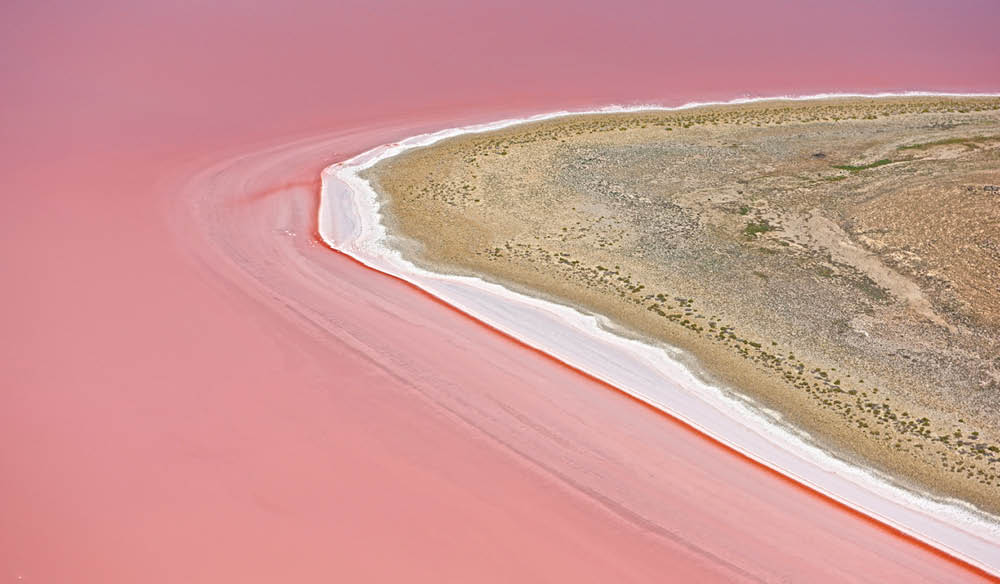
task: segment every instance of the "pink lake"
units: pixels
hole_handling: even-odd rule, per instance
[[[375,145],[426,131],[542,111],[611,103],[667,103],[757,95],[838,91],[1000,91],[999,5],[992,1],[938,2],[597,3],[539,2],[485,6],[437,1],[422,3],[161,3],[7,3],[0,11],[0,177],[4,226],[0,406],[0,578],[23,582],[526,581],[977,581],[988,577],[764,470],[668,418],[506,339],[395,280],[362,268],[318,244],[313,236],[319,170]]]

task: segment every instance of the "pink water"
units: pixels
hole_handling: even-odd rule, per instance
[[[983,576],[766,472],[666,418],[509,341],[393,280],[360,268],[312,239],[317,179],[321,167],[367,148],[422,131],[549,109],[613,102],[681,101],[759,94],[921,89],[1000,91],[1000,54],[994,40],[997,4],[988,2],[697,3],[693,5],[538,3],[487,8],[474,3],[370,3],[260,4],[8,3],[0,11],[0,171],[4,280],[0,344],[0,578],[29,582],[418,581],[834,580],[913,581],[974,580]]]

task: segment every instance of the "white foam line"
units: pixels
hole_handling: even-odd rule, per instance
[[[611,331],[605,319],[562,305],[516,292],[479,278],[432,272],[410,263],[392,246],[381,216],[379,197],[368,181],[359,177],[361,171],[409,149],[426,146],[456,135],[491,131],[513,125],[571,115],[657,110],[678,110],[709,105],[741,104],[761,101],[802,100],[849,97],[904,97],[908,96],[995,97],[1000,94],[974,94],[911,92],[870,94],[828,94],[758,98],[747,97],[725,102],[692,102],[674,108],[654,105],[608,107],[579,112],[563,111],[439,131],[381,146],[324,169],[318,224],[320,235],[329,245],[382,272],[402,278],[468,314],[548,354],[614,386],[674,416],[753,459],[852,508],[984,570],[1000,576],[1000,522],[962,501],[934,499],[899,487],[885,477],[842,460],[814,445],[805,435],[782,423],[780,413],[766,410],[733,393],[706,383],[675,359],[676,350],[623,337]]]

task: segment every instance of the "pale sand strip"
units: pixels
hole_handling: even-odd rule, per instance
[[[491,131],[515,124],[574,114],[688,108],[720,103],[690,103],[676,108],[645,106],[630,108],[615,107],[587,112],[559,112],[426,134],[374,149],[324,170],[319,217],[319,233],[329,245],[380,271],[400,277],[478,319],[570,365],[604,381],[676,417],[747,456],[826,495],[948,553],[995,574],[1000,574],[1000,523],[961,501],[932,499],[894,485],[889,478],[845,462],[814,446],[808,437],[780,423],[780,413],[763,409],[727,390],[706,384],[671,356],[676,350],[644,343],[612,333],[600,317],[584,314],[573,308],[517,293],[477,278],[436,273],[417,267],[388,245],[389,237],[381,220],[379,195],[357,174],[381,160],[459,134]],[[837,97],[892,97],[926,95],[987,97],[992,94],[913,93],[868,95],[828,94],[798,97],[746,98],[724,103],[734,104],[775,99],[817,99]]]

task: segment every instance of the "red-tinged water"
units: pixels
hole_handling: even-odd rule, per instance
[[[0,172],[4,287],[0,313],[0,579],[25,582],[526,581],[653,581],[768,580],[973,581],[984,576],[762,469],[684,427],[469,320],[451,309],[325,248],[313,238],[318,172],[325,165],[372,146],[428,130],[538,111],[611,102],[683,101],[761,94],[922,89],[977,91],[1000,90],[995,2],[700,3],[667,8],[660,4],[500,3],[500,9],[458,2],[267,4],[7,3],[0,11]]]

